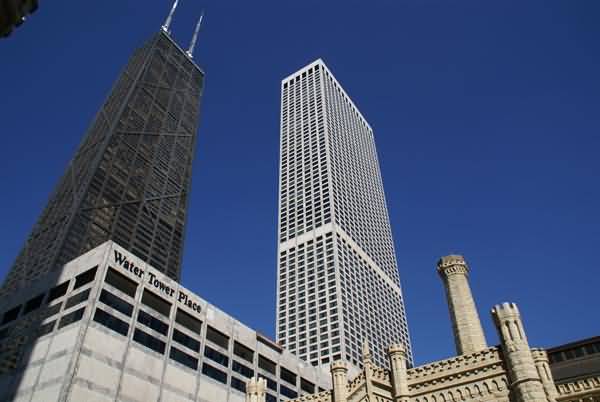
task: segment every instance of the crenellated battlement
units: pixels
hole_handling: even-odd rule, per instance
[[[359,387],[363,386],[365,378],[364,373],[365,372],[362,372],[358,375],[351,381],[347,384],[347,389],[348,395],[352,395]]]
[[[458,376],[467,377],[482,371],[491,369],[503,371],[501,353],[497,347],[492,347],[466,355],[462,355],[430,363],[426,365],[415,367],[408,370],[408,379],[409,385],[412,389],[425,386],[429,383],[441,383]]]
[[[518,308],[515,303],[504,302],[504,303],[496,305],[492,308],[491,312],[493,317],[499,320],[502,320],[518,318],[520,317],[520,313]]]
[[[497,305],[492,308],[491,313],[501,341],[505,351],[515,352],[519,350],[529,349],[519,310],[515,303],[506,302],[501,304]]]
[[[333,372],[344,371],[348,372],[348,367],[346,363],[345,362],[341,360],[337,360],[337,361],[332,362],[330,366],[330,370]]]
[[[403,344],[391,344],[388,348],[388,355],[392,355],[399,354],[406,356],[406,349]]]
[[[597,376],[579,380],[557,385],[558,394],[561,401],[571,401],[584,400],[581,398],[588,396],[600,394],[600,376]]]
[[[294,402],[331,402],[331,391],[323,391],[315,394],[307,395],[294,399]]]
[[[549,361],[547,353],[545,349],[539,348],[532,348],[531,351],[533,358],[535,362],[547,362]]]
[[[371,372],[371,379],[380,383],[385,384],[390,384],[390,371],[387,369],[376,367],[372,367]]]
[[[450,255],[448,256],[441,257],[437,264],[437,271],[442,277],[446,277],[450,275],[457,274],[468,274],[469,270],[468,266],[463,256],[459,255]]]

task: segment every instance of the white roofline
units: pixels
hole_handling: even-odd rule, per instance
[[[297,71],[293,73],[282,79],[281,84],[281,88],[283,91],[284,84],[290,81],[290,80],[316,66],[317,65],[321,66],[331,77],[335,82],[340,89],[343,94],[348,100],[350,104],[367,126],[372,133],[373,131],[372,127],[348,94],[321,58],[319,58],[314,61],[303,67]]]

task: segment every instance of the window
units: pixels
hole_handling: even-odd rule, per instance
[[[231,379],[231,386],[236,389],[244,393],[246,392],[246,386],[245,382],[237,378],[232,376]]]
[[[50,322],[42,325],[38,328],[37,335],[39,337],[41,337],[50,333],[54,330],[54,327],[56,323],[56,321],[52,321]]]
[[[221,370],[217,369],[212,366],[205,363],[204,363],[202,367],[202,373],[207,376],[216,380],[224,384],[227,384],[227,374]]]
[[[285,381],[291,384],[296,384],[296,375],[283,367],[280,367],[280,378]]]
[[[175,321],[179,324],[194,332],[195,333],[200,334],[202,325],[202,322],[181,309],[177,309],[176,314]]]
[[[173,333],[173,340],[178,343],[189,348],[190,349],[199,352],[200,348],[200,342],[184,333],[174,328]]]
[[[301,389],[304,391],[310,393],[308,394],[313,394],[315,390],[315,385],[307,380],[303,378],[301,378]]]
[[[267,346],[273,350],[279,353],[283,352],[283,348],[276,343],[258,333],[256,335],[257,341]]]
[[[280,385],[280,394],[292,399],[297,397],[297,392],[294,391],[287,387],[283,385]]]
[[[171,304],[160,297],[151,292],[146,289],[144,289],[142,297],[142,303],[153,309],[159,313],[165,315],[163,316],[169,317],[170,313]]]
[[[129,329],[129,324],[122,320],[100,309],[96,309],[96,311],[93,319],[97,322],[110,329],[126,337]]]
[[[154,317],[142,310],[139,310],[138,315],[137,321],[142,324],[166,336],[169,328],[167,324]]]
[[[133,310],[133,306],[121,298],[102,288],[101,294],[99,300],[108,306],[113,308],[123,314],[131,317]]]
[[[198,366],[198,359],[193,357],[182,351],[174,347],[171,347],[170,354],[170,358],[194,370],[196,370]]]
[[[58,302],[60,303],[58,303],[47,308],[44,313],[45,317],[47,318],[58,313],[61,309],[62,303]]]
[[[165,348],[165,344],[163,341],[136,328],[134,332],[133,340],[159,353],[164,354]]]
[[[236,341],[235,343],[234,341],[234,354],[242,358],[251,363],[253,362],[253,357],[254,353],[252,350],[241,344]]]
[[[240,363],[235,360],[233,360],[232,365],[232,371],[236,372],[248,378],[249,378],[253,377],[254,373],[254,371],[250,368]]]
[[[277,398],[273,395],[268,393],[266,393],[266,402],[277,402]]]
[[[106,275],[105,282],[133,298],[135,295],[138,284],[125,276],[114,269],[109,267]]]
[[[0,325],[4,325],[5,324],[15,320],[18,316],[21,308],[21,305],[19,305],[5,312],[1,323]]]
[[[85,307],[70,313],[66,315],[61,318],[58,325],[58,329],[60,329],[66,326],[81,320],[82,319],[85,308]]]
[[[69,282],[68,281],[56,286],[50,290],[47,301],[47,303],[49,303],[54,300],[61,297],[66,294],[67,291],[69,286]]]
[[[274,375],[276,375],[276,363],[266,358],[259,354],[258,367]]]
[[[218,351],[207,346],[205,346],[204,355],[206,357],[228,368],[228,364],[229,358],[225,355],[219,352]]]
[[[561,352],[557,352],[549,355],[549,359],[550,363],[554,363],[563,361],[564,359]]]
[[[206,339],[225,349],[229,349],[228,348],[229,337],[213,328],[209,326],[208,325],[206,335]]]
[[[94,280],[96,274],[97,268],[97,266],[84,272],[76,276],[75,282],[74,289],[76,289],[85,285],[89,283]]]
[[[67,300],[65,305],[65,309],[67,309],[83,302],[87,300],[89,296],[90,292],[90,289],[88,289],[82,292],[81,292],[76,295],[72,296],[68,299]]]
[[[24,307],[23,314],[28,314],[28,313],[37,309],[42,305],[44,294],[41,294],[31,299],[27,302],[26,303]]]

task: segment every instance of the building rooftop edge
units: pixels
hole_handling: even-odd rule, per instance
[[[203,68],[198,65],[193,58],[188,55],[186,50],[183,49],[175,40],[170,34],[166,32],[162,29],[159,29],[158,33],[163,35],[166,38],[183,53],[183,54],[192,64],[198,71],[202,73],[203,76],[207,75],[206,74]]]
[[[284,84],[292,78],[317,65],[318,65],[325,69],[337,84],[340,89],[351,105],[361,118],[372,133],[373,133],[373,128],[356,105],[353,100],[345,90],[345,89],[325,63],[322,58],[318,58],[292,73],[282,79],[280,84],[282,90],[284,85]]]
[[[546,348],[547,353],[551,353],[556,352],[575,347],[584,345],[589,343],[598,342],[600,341],[600,335],[594,336],[587,338],[582,339],[559,345]]]

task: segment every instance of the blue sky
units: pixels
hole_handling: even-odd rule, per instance
[[[434,268],[438,257],[450,253],[464,253],[472,269],[471,282],[490,345],[498,342],[488,312],[494,304],[511,300],[519,304],[531,345],[548,346],[600,334],[598,249],[600,244],[600,81],[597,68],[600,64],[600,3],[596,1],[450,1],[446,0],[302,1],[211,1],[182,0],[173,24],[173,36],[186,48],[197,16],[204,7],[206,14],[195,57],[207,74],[189,214],[182,283],[238,319],[271,336],[274,332],[280,79],[321,56],[374,128],[397,252],[416,363],[450,357],[454,350],[443,288]],[[38,11],[8,39],[0,40],[0,128],[0,169],[4,191],[0,201],[0,274],[4,276],[90,123],[132,50],[159,28],[170,6],[169,0],[97,2],[42,2]]]

